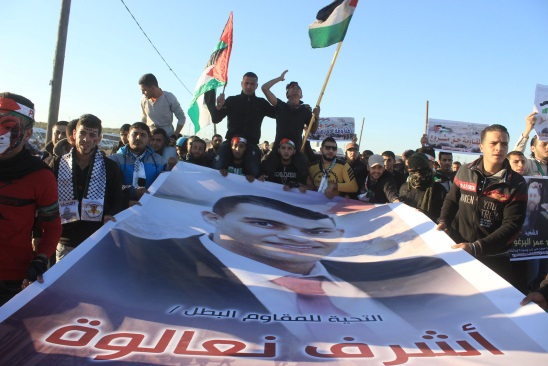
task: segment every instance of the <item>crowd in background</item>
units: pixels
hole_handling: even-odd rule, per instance
[[[302,89],[296,81],[287,82],[285,100],[279,98],[270,90],[274,85],[285,80],[285,72],[262,85],[263,98],[257,96],[258,78],[252,71],[243,76],[241,93],[227,98],[222,94],[206,102],[214,124],[227,119],[227,132],[225,136],[214,134],[208,142],[196,136],[180,136],[186,117],[176,97],[160,88],[153,74],[144,74],[140,80],[142,121],[120,126],[120,142],[109,154],[99,150],[103,122],[94,114],[85,114],[71,121],[59,121],[53,126],[51,142],[41,152],[27,145],[34,121],[34,105],[27,98],[11,93],[0,93],[0,218],[6,225],[0,236],[5,255],[0,259],[0,305],[34,281],[43,281],[43,273],[57,261],[61,260],[95,231],[122,210],[136,204],[159,175],[181,162],[218,170],[220,175],[236,174],[244,176],[249,181],[269,181],[279,184],[281,189],[302,194],[312,190],[320,192],[330,199],[338,196],[376,204],[402,202],[422,212],[456,242],[453,247],[465,250],[528,296],[524,302],[535,301],[546,308],[547,287],[542,284],[547,272],[547,260],[510,261],[508,251],[524,226],[538,224],[538,213],[547,209],[540,204],[541,189],[532,184],[528,187],[523,176],[543,176],[547,175],[548,145],[534,136],[530,143],[532,157],[522,154],[535,124],[535,113],[526,117],[526,126],[513,151],[509,152],[509,133],[503,125],[492,125],[482,131],[480,148],[483,155],[471,163],[463,165],[453,159],[451,152],[437,151],[430,147],[426,135],[419,140],[420,147],[405,150],[397,161],[393,151],[384,151],[378,154],[366,149],[361,151],[355,139],[344,146],[344,156],[338,156],[338,141],[331,137],[324,138],[318,153],[302,135],[317,130],[320,113],[319,106],[313,109],[302,101]],[[260,143],[262,121],[265,116],[276,120],[275,141]],[[173,128],[173,115],[178,121]]]

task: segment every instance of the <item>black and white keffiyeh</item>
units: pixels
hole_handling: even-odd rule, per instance
[[[146,149],[139,155],[138,155],[134,153],[130,150],[128,150],[129,154],[135,159],[134,164],[133,182],[133,186],[136,187],[138,186],[138,179],[141,178],[146,178],[146,174],[144,170],[144,167],[143,160],[145,157],[147,151]]]
[[[60,160],[58,176],[58,188],[59,202],[78,200],[74,181],[73,166],[73,162],[75,158],[75,150],[73,147],[70,152],[62,156]],[[104,159],[101,153],[97,149],[92,160],[91,176],[88,176],[88,180],[85,185],[86,189],[83,197],[92,200],[103,200],[104,198],[106,185],[106,169]]]

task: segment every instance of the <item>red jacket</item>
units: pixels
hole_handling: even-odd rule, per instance
[[[23,280],[34,256],[32,248],[31,235],[36,213],[38,214],[36,219],[42,230],[42,240],[38,249],[38,253],[44,253],[48,258],[53,254],[59,239],[61,231],[61,223],[58,208],[58,197],[57,182],[52,172],[48,169],[40,169],[12,181],[4,181],[0,173],[0,247],[2,251],[0,258],[0,280]]]

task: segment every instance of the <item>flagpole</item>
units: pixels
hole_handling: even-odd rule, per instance
[[[214,123],[213,125],[214,131],[214,135],[217,134],[217,124]],[[224,94],[225,93],[226,85],[228,83],[225,83],[223,87],[222,94]]]
[[[427,132],[428,124],[429,105],[429,101],[427,100],[426,100],[426,111],[425,122],[424,133],[426,136]]]
[[[344,41],[339,41],[338,45],[333,58],[328,72],[321,91],[315,108],[319,107],[325,90],[338,55],[343,42]],[[312,115],[310,122],[309,122],[307,130],[303,139],[303,142],[301,147],[301,151],[304,151],[304,149],[308,136],[310,132],[315,119],[315,116],[313,112]]]
[[[358,145],[361,145],[361,141],[363,130],[364,123],[365,117],[363,117],[362,122],[361,130],[360,133],[360,137],[358,143]]]

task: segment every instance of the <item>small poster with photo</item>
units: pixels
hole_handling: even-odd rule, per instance
[[[544,258],[548,258],[548,177],[525,177],[528,185],[528,199],[526,217],[519,237],[515,240],[512,248],[510,252],[511,261]]]
[[[480,154],[481,131],[487,127],[487,124],[471,123],[428,118],[427,132],[428,144],[437,151],[452,152],[463,154]]]
[[[322,141],[328,137],[332,137],[336,140],[342,141],[346,141],[351,140],[354,135],[355,131],[355,122],[354,118],[350,117],[328,117],[324,118],[319,118],[319,125],[317,131],[313,134],[311,133],[308,138],[309,141]]]

